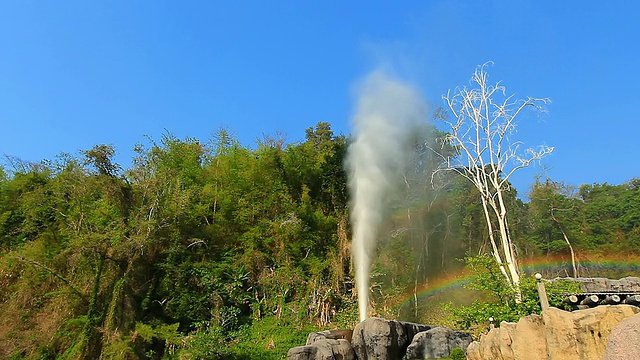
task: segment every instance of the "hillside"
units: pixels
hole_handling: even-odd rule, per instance
[[[250,357],[279,358],[294,344],[299,344],[310,329],[353,325],[357,320],[350,250],[349,202],[343,161],[349,138],[335,135],[328,123],[317,123],[300,143],[285,143],[283,139],[266,137],[253,149],[244,147],[222,130],[209,142],[166,135],[160,141],[137,147],[132,167],[124,169],[113,162],[115,148],[100,144],[75,156],[66,154],[34,164],[8,157],[0,172],[0,324],[0,357],[18,359],[176,358],[180,357],[237,359]],[[473,188],[453,175],[435,191],[426,180],[436,164],[436,157],[409,164],[405,170],[406,186],[398,190],[387,217],[372,275],[372,306],[376,314],[396,316],[401,302],[420,287],[464,266],[457,259],[486,249],[486,225]],[[531,190],[528,203],[519,199],[513,191],[509,193],[510,215],[519,253],[523,259],[554,257],[569,263],[572,248],[579,262],[602,255],[635,253],[640,247],[640,180],[634,179],[622,185],[592,184],[575,188],[540,178]],[[417,142],[412,150],[418,158],[425,150]],[[440,134],[429,127],[432,141]],[[576,271],[589,270],[577,264]]]

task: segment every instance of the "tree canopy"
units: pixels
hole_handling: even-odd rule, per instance
[[[131,167],[124,168],[114,162],[115,147],[100,144],[75,156],[66,154],[34,164],[9,157],[0,170],[0,332],[1,358],[124,359],[142,358],[159,359],[186,355],[198,358],[277,358],[290,347],[302,343],[307,330],[322,326],[351,326],[357,321],[351,256],[344,155],[350,138],[334,134],[328,122],[307,129],[305,140],[287,144],[281,136],[266,137],[253,148],[242,146],[224,129],[207,141],[165,135],[162,139],[138,146]],[[378,315],[394,314],[396,301],[445,270],[461,266],[455,258],[488,250],[483,212],[470,184],[454,174],[440,178],[434,190],[428,176],[442,158],[427,151],[428,144],[417,141],[412,151],[415,160],[404,170],[405,182],[392,207],[372,274],[373,307]],[[579,255],[588,252],[636,252],[640,238],[640,180],[634,179],[622,185],[592,184],[573,189],[547,179],[539,179],[531,189],[529,202],[520,201],[513,190],[505,193],[505,201],[512,212],[511,231],[517,251],[527,256],[569,254],[563,232]],[[431,127],[424,127],[434,144],[445,135]]]

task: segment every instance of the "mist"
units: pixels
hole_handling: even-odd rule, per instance
[[[355,267],[359,314],[361,321],[368,317],[369,290],[370,284],[370,267],[375,254],[377,239],[387,206],[396,188],[401,183],[403,170],[409,153],[407,147],[413,131],[426,119],[428,108],[420,93],[413,87],[396,79],[381,71],[375,71],[364,79],[357,90],[357,100],[355,113],[352,119],[352,128],[353,142],[349,145],[346,162],[349,179],[348,185],[351,197],[351,223],[353,228],[352,251]]]

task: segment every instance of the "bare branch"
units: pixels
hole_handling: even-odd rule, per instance
[[[509,179],[514,172],[529,165],[554,151],[552,147],[542,146],[537,149],[528,149],[521,153],[522,143],[511,139],[516,129],[516,120],[525,109],[543,111],[542,105],[549,103],[549,98],[535,98],[529,97],[523,100],[517,99],[512,95],[507,95],[505,87],[499,82],[493,85],[489,84],[486,68],[493,63],[487,62],[476,69],[470,81],[471,88],[456,89],[454,94],[449,90],[443,99],[454,119],[441,119],[451,130],[443,141],[459,151],[454,158],[441,156],[443,160],[443,166],[436,170],[432,176],[432,185],[435,174],[441,171],[453,171],[472,183],[478,190],[482,199],[489,231],[490,240],[495,259],[506,267],[501,270],[510,283],[518,289],[519,277],[516,267],[516,254],[509,232],[506,207],[503,193],[509,190]],[[497,233],[499,237],[494,237],[489,210],[496,216],[498,226]]]

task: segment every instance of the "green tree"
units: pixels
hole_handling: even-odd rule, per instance
[[[584,185],[580,186],[578,194],[583,203],[582,222],[580,229],[584,234],[584,246],[590,250],[611,251],[634,251],[639,243],[640,215],[640,192],[638,188],[639,179],[633,179],[626,183],[619,185],[602,184]]]
[[[579,276],[578,267],[574,245],[580,245],[579,238],[579,223],[580,215],[582,204],[573,194],[573,190],[566,185],[547,179],[543,184],[538,177],[530,192],[529,213],[531,228],[530,238],[544,254],[565,253],[570,253],[573,267],[572,277]]]

